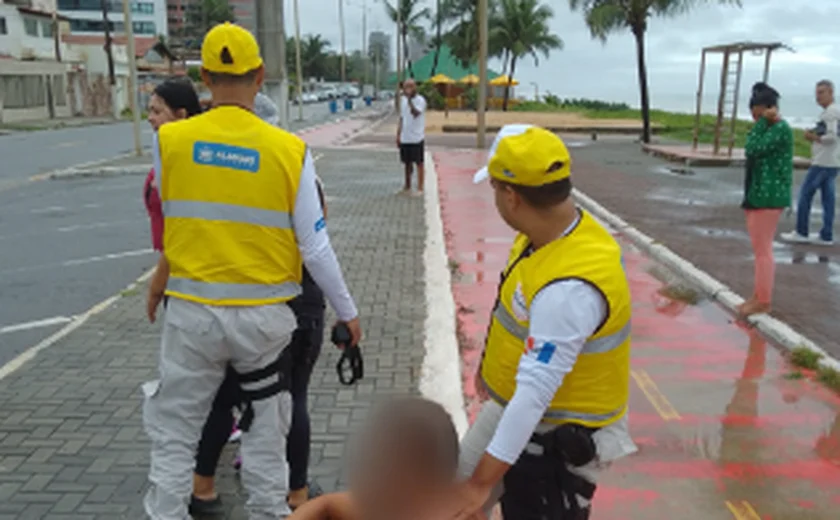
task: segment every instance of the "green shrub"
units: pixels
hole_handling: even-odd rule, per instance
[[[187,75],[195,82],[199,83],[202,81],[201,78],[200,67],[196,66],[190,66],[187,70]]]
[[[434,110],[443,110],[445,107],[445,98],[439,91],[436,85],[430,82],[424,82],[419,85],[418,91],[426,100],[430,108]]]

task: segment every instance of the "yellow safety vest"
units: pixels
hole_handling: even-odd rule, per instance
[[[606,426],[618,420],[626,413],[629,397],[631,296],[622,263],[620,247],[608,231],[586,212],[582,212],[579,222],[570,233],[529,254],[531,250],[527,237],[520,235],[516,238],[506,269],[502,274],[497,301],[492,315],[482,367],[482,375],[492,398],[504,405],[512,398],[516,387],[516,376],[520,358],[528,347],[529,325],[528,310],[535,295],[546,286],[562,280],[580,280],[593,285],[605,298],[609,308],[606,319],[585,344],[573,368],[552,400],[543,421],[553,423],[571,422],[594,428]]]
[[[235,106],[221,106],[195,117],[163,125],[159,131],[161,166],[161,197],[165,221],[164,234],[164,253],[171,269],[166,295],[206,304],[224,306],[253,306],[288,301],[301,293],[302,261],[293,230],[291,217],[294,207],[307,146],[301,139],[265,122],[249,111]]]

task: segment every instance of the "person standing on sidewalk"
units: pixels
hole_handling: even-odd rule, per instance
[[[288,489],[285,439],[291,422],[289,342],[297,324],[287,302],[299,295],[303,263],[350,331],[352,343],[357,343],[362,335],[356,309],[328,237],[318,198],[313,160],[302,140],[259,119],[251,110],[265,74],[258,44],[250,31],[226,22],[209,30],[202,45],[202,77],[212,94],[214,108],[204,114],[162,126],[154,142],[156,185],[160,190],[165,221],[164,250],[149,287],[147,310],[151,322],[165,293],[171,299],[165,316],[159,365],[160,380],[145,384],[144,426],[151,439],[150,486],[143,503],[148,516],[155,520],[182,520],[187,517],[195,454],[202,428],[229,363],[237,373],[245,406],[242,421],[243,482],[250,495],[246,506],[250,518],[257,520],[284,518],[291,512],[286,501]]]
[[[754,291],[752,296],[738,307],[737,311],[741,317],[770,312],[775,275],[775,262],[773,252],[773,242],[782,212],[790,203],[791,198],[793,167],[793,133],[787,122],[781,119],[778,113],[779,92],[763,83],[757,83],[753,88],[750,105],[755,124],[748,134],[745,146],[746,162],[743,207],[746,217],[746,224],[754,254]]]
[[[833,82],[826,80],[822,80],[816,84],[816,101],[823,111],[815,128],[805,133],[805,138],[812,143],[812,160],[799,194],[797,210],[797,222],[795,231],[780,235],[784,240],[795,243],[810,243],[828,246],[834,245],[833,231],[836,202],[836,181],[840,167],[840,140],[837,135],[840,131],[840,107],[835,103]],[[809,233],[811,208],[814,196],[819,190],[823,211],[823,225],[818,237],[811,237]]]
[[[424,187],[425,171],[424,166],[425,114],[427,106],[425,98],[417,92],[417,87],[414,79],[406,79],[403,85],[403,95],[400,102],[400,116],[397,133],[397,143],[401,161],[404,166],[404,185],[402,193],[407,194],[411,193],[411,180],[414,164],[417,168],[417,194],[422,194]]]
[[[539,520],[547,518],[588,519],[599,471],[612,461],[637,450],[629,435],[627,419],[629,394],[631,295],[621,259],[621,248],[611,234],[587,212],[578,208],[572,198],[571,157],[563,141],[547,130],[526,125],[508,125],[499,132],[490,151],[488,165],[476,174],[476,183],[489,178],[498,211],[507,224],[519,232],[502,275],[476,385],[488,398],[461,444],[461,484],[445,519],[469,519],[483,510],[488,516],[494,503],[500,500],[504,518],[519,520]]]

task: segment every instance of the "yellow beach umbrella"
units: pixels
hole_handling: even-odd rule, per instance
[[[434,84],[455,84],[455,81],[447,76],[439,73],[428,80]]]
[[[480,82],[480,78],[475,74],[471,74],[461,79],[460,78],[459,83],[470,85],[476,85]]]
[[[511,86],[515,86],[520,85],[518,81],[514,79],[511,81],[507,75],[501,75],[489,82],[490,86],[506,86],[510,83]]]

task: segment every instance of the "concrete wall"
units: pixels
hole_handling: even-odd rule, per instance
[[[50,32],[52,28],[52,20],[46,16],[36,16],[20,13],[15,5],[0,4],[0,16],[6,19],[7,34],[0,36],[0,50],[5,54],[17,59],[55,60],[55,48],[54,39]],[[24,21],[35,23],[37,36],[27,35],[24,27]]]
[[[0,122],[10,123],[25,121],[49,119],[51,117],[68,117],[72,115],[67,93],[67,67],[65,63],[9,60],[0,60]],[[19,107],[23,90],[27,100],[37,100],[37,103],[28,103],[29,106]],[[53,111],[51,115],[49,101],[52,101]]]

